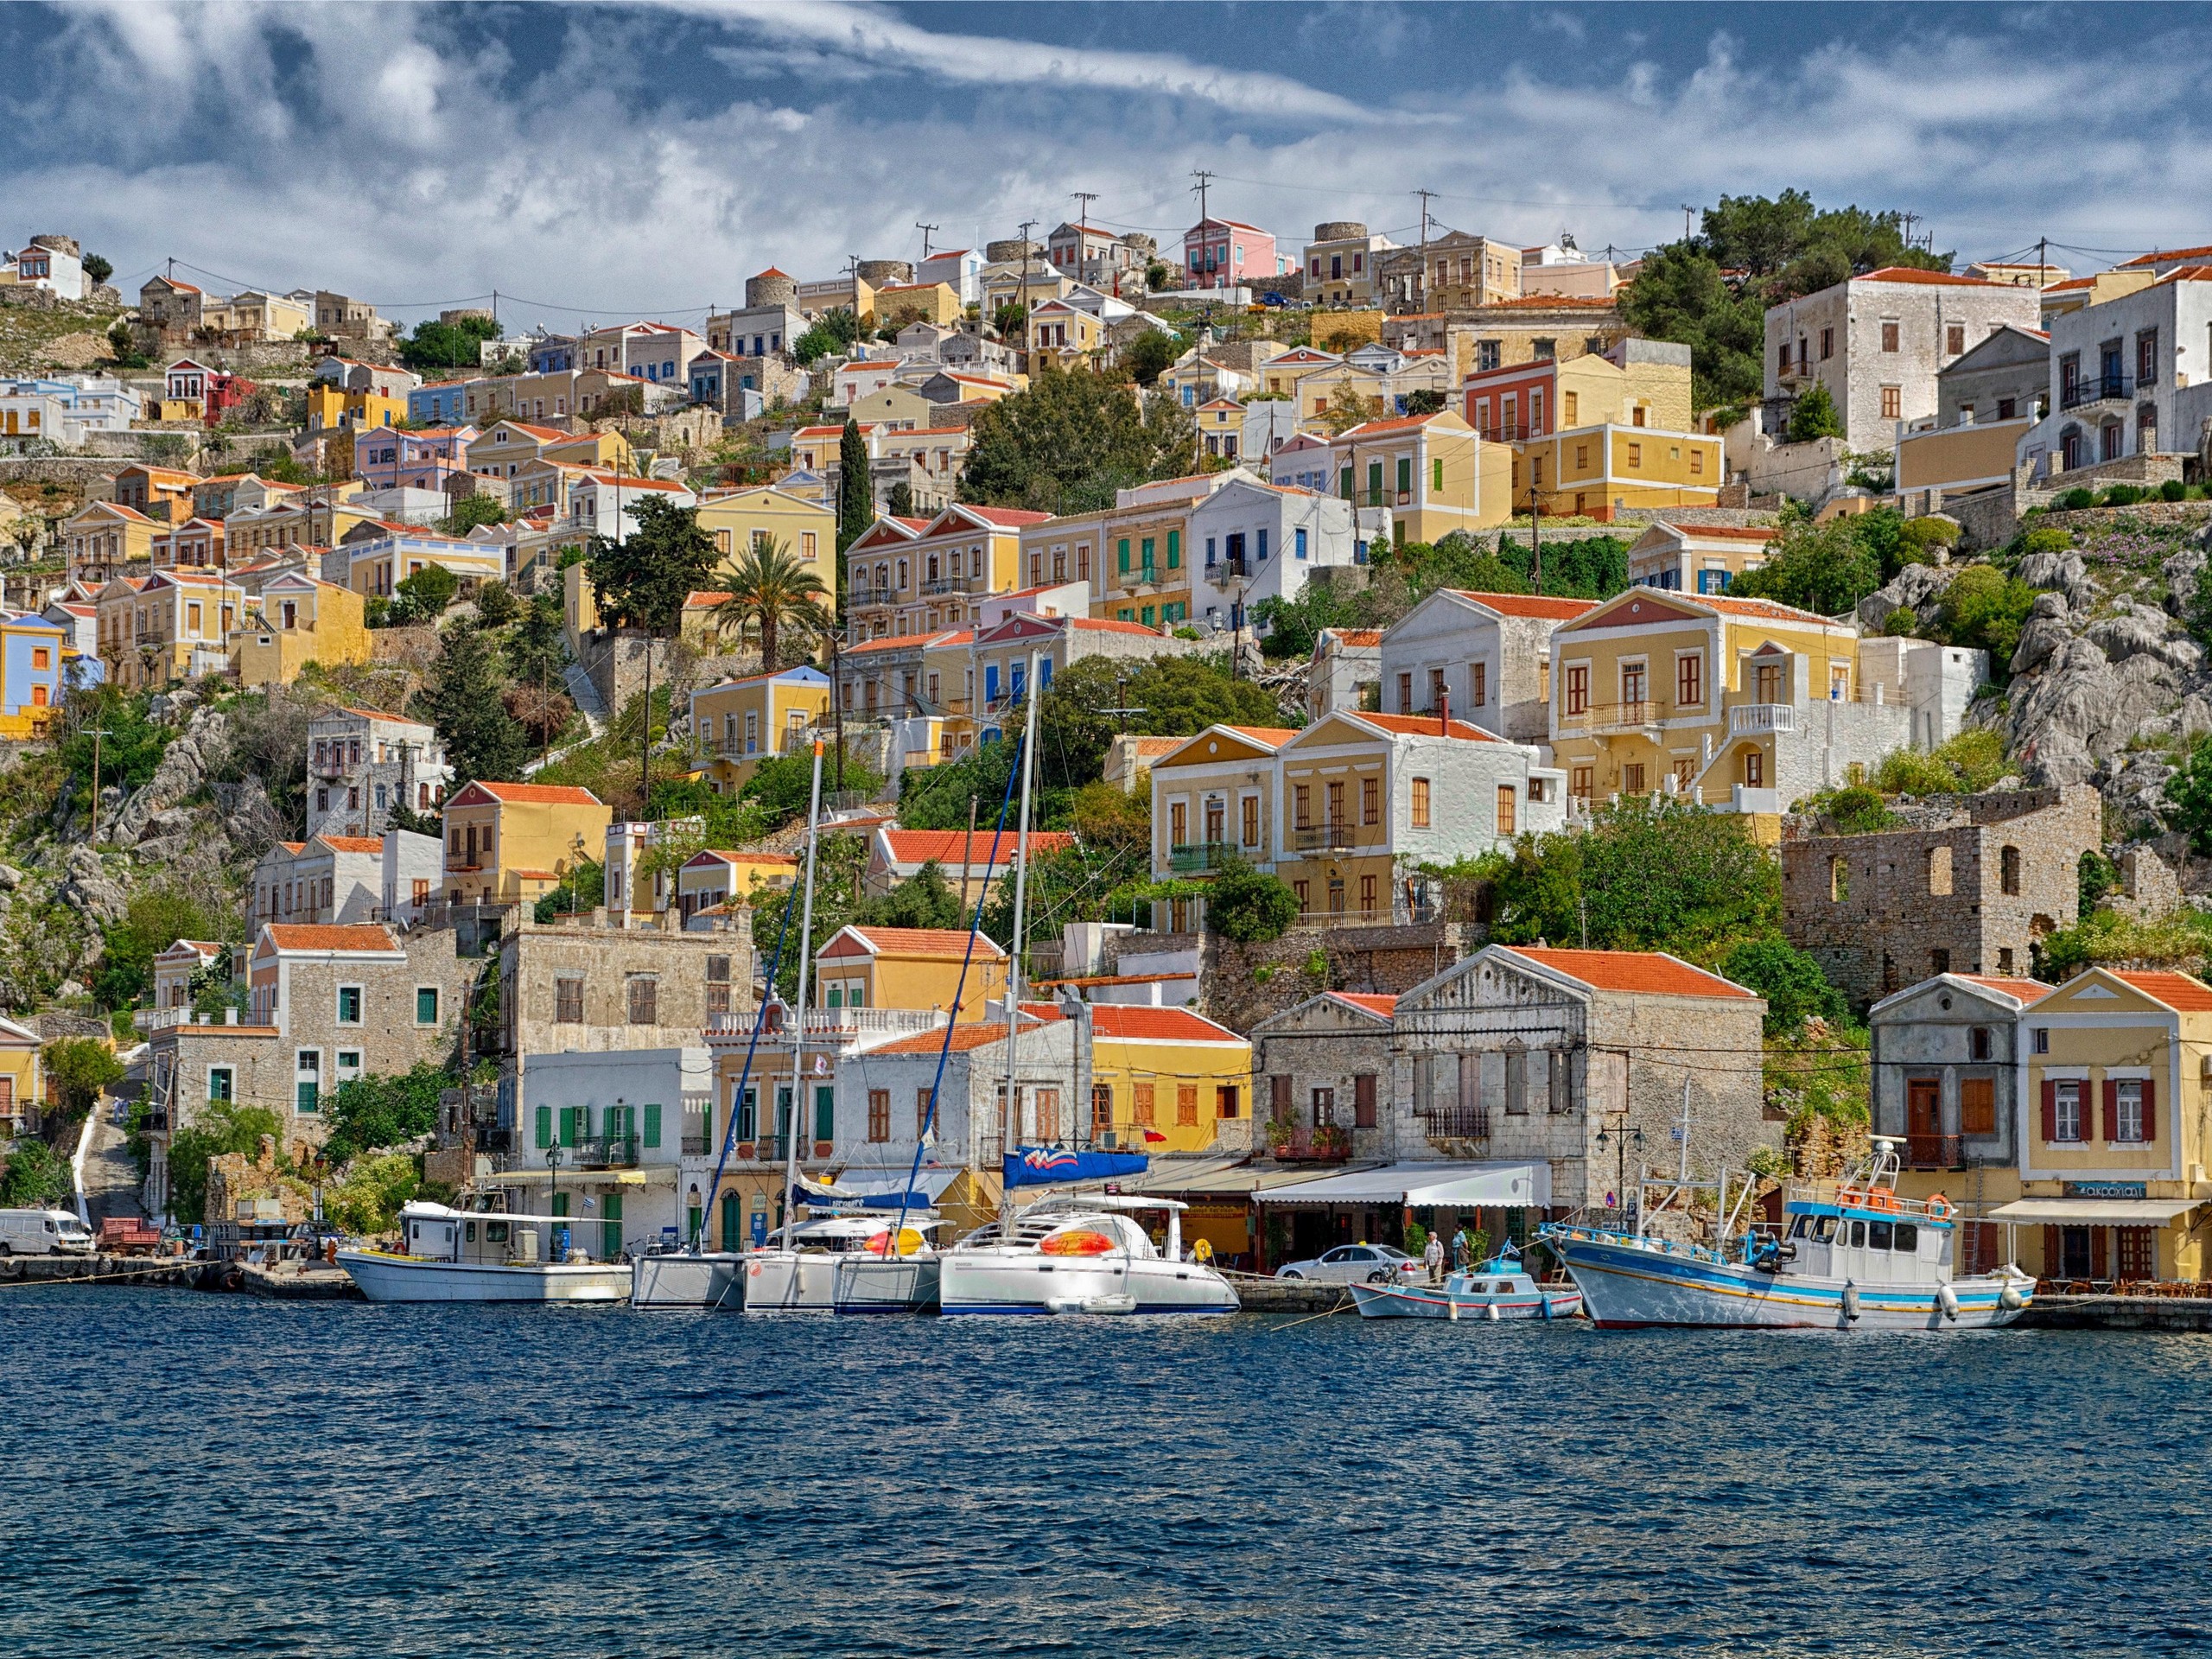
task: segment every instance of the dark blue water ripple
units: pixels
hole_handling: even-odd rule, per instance
[[[0,1654],[42,1655],[1609,1655],[1685,1651],[1717,1655],[2201,1654],[2212,1637],[2206,1409],[2212,1338],[2008,1332],[1901,1338],[1275,1322],[779,1320],[581,1310],[290,1306],[171,1292],[62,1288],[0,1292],[0,1366],[10,1421],[0,1458]]]

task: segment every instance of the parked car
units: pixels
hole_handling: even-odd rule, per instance
[[[0,1255],[18,1255],[89,1254],[96,1248],[93,1234],[73,1212],[49,1209],[0,1209]]]
[[[1290,1263],[1279,1269],[1274,1276],[1285,1280],[1305,1280],[1339,1283],[1389,1281],[1395,1275],[1412,1274],[1421,1271],[1421,1262],[1393,1246],[1362,1243],[1339,1246],[1314,1259]]]

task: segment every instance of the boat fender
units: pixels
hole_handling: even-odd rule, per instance
[[[1859,1293],[1855,1284],[1847,1281],[1841,1293],[1843,1312],[1847,1321],[1855,1323],[1861,1316]]]
[[[1447,1319],[1456,1323],[1460,1318],[1460,1306],[1457,1300],[1447,1298]]]
[[[1490,1322],[1497,1322],[1501,1317],[1498,1305],[1494,1301],[1485,1304],[1485,1318]]]
[[[2004,1281],[1999,1294],[1999,1303],[2008,1311],[2016,1311],[2025,1306],[2026,1299],[2021,1289],[2018,1280],[2008,1276]]]
[[[1541,1319],[1548,1322],[1554,1318],[1552,1297],[1539,1290],[1539,1303]]]
[[[1949,1320],[1955,1321],[1959,1315],[1959,1300],[1952,1287],[1947,1283],[1939,1286],[1936,1298],[1937,1305],[1944,1317]]]

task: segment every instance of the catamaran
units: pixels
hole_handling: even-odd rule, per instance
[[[1758,1182],[1746,1176],[1732,1214],[1725,1171],[1719,1185],[1719,1244],[1707,1245],[1662,1236],[1653,1225],[1669,1200],[1649,1211],[1641,1204],[1633,1230],[1566,1221],[1540,1230],[1581,1288],[1593,1324],[1610,1328],[1663,1325],[1938,1331],[2002,1326],[2016,1319],[2032,1300],[2033,1278],[2012,1264],[1963,1279],[1955,1274],[1958,1213],[1941,1194],[1919,1201],[1897,1196],[1898,1140],[1875,1136],[1869,1157],[1840,1179],[1793,1184],[1786,1193],[1781,1236],[1737,1230],[1737,1222]],[[1660,1185],[1678,1194],[1696,1185],[1686,1179]]]
[[[410,1201],[400,1211],[401,1249],[340,1249],[335,1257],[369,1300],[378,1302],[461,1301],[478,1302],[546,1301],[618,1302],[630,1294],[632,1268],[621,1262],[588,1260],[568,1248],[570,1218],[495,1211],[465,1211],[424,1201]]]

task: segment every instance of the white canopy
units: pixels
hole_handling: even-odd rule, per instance
[[[1258,1190],[1252,1194],[1256,1203],[1273,1205],[1402,1205],[1408,1207],[1446,1206],[1458,1209],[1547,1206],[1550,1201],[1549,1163],[1456,1163],[1405,1161]]]
[[[1987,1218],[2009,1222],[2143,1226],[2163,1226],[2196,1206],[2197,1201],[2186,1199],[2024,1198],[2008,1203],[1987,1211]]]

